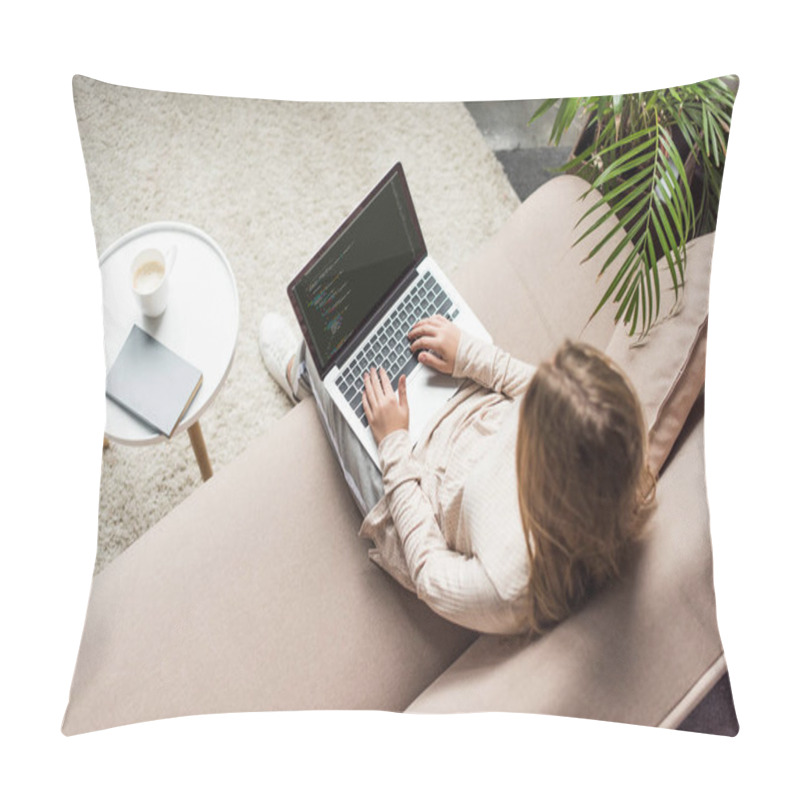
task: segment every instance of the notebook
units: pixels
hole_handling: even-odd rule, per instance
[[[364,373],[372,366],[385,368],[396,391],[400,375],[406,375],[410,417],[409,435],[415,442],[429,420],[457,390],[461,382],[420,363],[410,351],[407,335],[415,321],[441,313],[461,328],[486,341],[492,341],[487,331],[428,253],[401,162],[396,163],[292,281],[287,290],[313,364],[334,402],[374,462],[379,464],[377,448],[366,419],[361,400]]]
[[[135,324],[106,376],[106,395],[143,421],[168,437],[172,434],[200,388],[202,381],[202,372]]]

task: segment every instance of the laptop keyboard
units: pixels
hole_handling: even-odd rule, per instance
[[[363,376],[371,367],[384,367],[395,392],[401,375],[408,375],[418,362],[411,350],[407,335],[412,326],[419,320],[438,314],[454,320],[459,310],[452,308],[452,302],[430,272],[420,279],[391,314],[371,335],[360,350],[356,352],[335,382],[363,425],[369,427],[362,404]]]

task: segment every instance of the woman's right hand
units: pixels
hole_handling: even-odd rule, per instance
[[[455,360],[461,333],[458,327],[452,322],[440,315],[435,316],[418,321],[411,329],[408,336],[411,341],[410,350],[414,353],[419,353],[418,358],[419,362],[448,375],[453,375]]]

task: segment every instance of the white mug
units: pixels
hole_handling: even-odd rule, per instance
[[[165,255],[159,250],[152,248],[141,251],[135,258],[131,265],[131,277],[132,289],[138,301],[143,314],[150,317],[158,317],[163,313],[166,307],[168,296],[168,279],[173,266],[177,247],[173,246]]]

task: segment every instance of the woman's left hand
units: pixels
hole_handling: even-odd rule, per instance
[[[406,389],[406,379],[404,375],[400,377],[397,395],[393,389],[387,373],[382,367],[378,371],[373,367],[364,377],[365,388],[362,396],[362,400],[368,422],[376,442],[379,446],[383,439],[391,433],[401,429],[409,429],[409,410]]]

